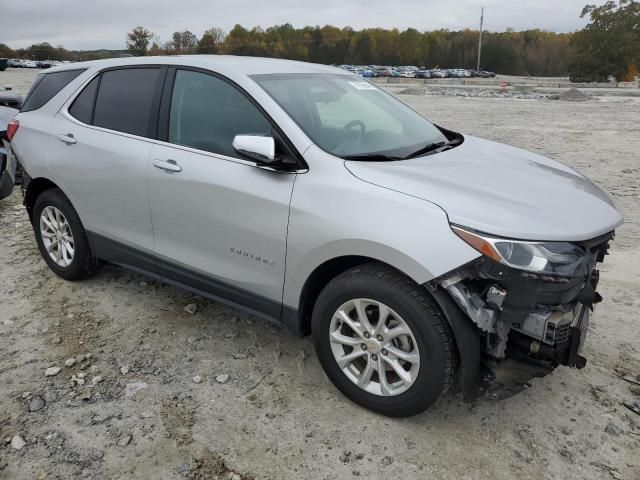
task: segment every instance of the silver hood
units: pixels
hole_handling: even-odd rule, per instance
[[[451,222],[502,237],[531,240],[558,240],[573,241],[590,239],[613,230],[622,223],[622,217],[608,196],[584,176],[560,163],[521,149],[465,135],[465,141],[459,146],[439,154],[395,162],[372,162],[346,161],[345,166],[355,176],[364,181],[420,198],[438,205],[446,212]]]

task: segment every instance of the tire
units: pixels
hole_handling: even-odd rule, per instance
[[[52,271],[64,279],[73,281],[87,278],[93,273],[97,265],[97,260],[92,250],[83,226],[77,213],[70,201],[61,190],[55,188],[43,191],[36,199],[33,212],[32,223],[38,247],[43,258]],[[64,231],[65,235],[57,240],[72,238],[70,242],[65,243],[73,247],[73,254],[68,250],[63,253],[66,263],[62,260],[58,262],[54,259],[56,248],[52,248],[54,253],[49,252],[45,243],[49,241],[43,235],[44,230],[47,238],[51,237],[51,229],[42,221],[43,214],[47,220],[52,220],[48,215],[57,210],[61,214],[57,218],[66,220],[66,226],[62,221],[55,225],[65,225],[60,231]]]
[[[446,319],[427,292],[409,278],[387,266],[373,263],[352,268],[333,279],[321,292],[315,304],[312,316],[312,332],[314,344],[319,360],[326,374],[340,391],[354,402],[370,410],[392,417],[408,417],[419,413],[430,407],[449,386],[456,368],[457,358],[452,332]],[[389,315],[385,316],[388,328],[380,331],[384,335],[376,336],[380,308],[388,307]],[[346,369],[338,364],[338,357],[349,354],[360,356]],[[364,325],[353,320],[361,318],[358,312],[364,312],[370,328],[368,333],[361,329]],[[399,335],[392,340],[395,326],[408,327],[410,335]],[[362,344],[353,347],[343,345],[347,338],[349,343],[362,340]],[[391,352],[412,358],[411,362],[402,360]],[[369,367],[370,361],[374,371],[370,375],[370,381],[366,384],[367,373],[373,371]],[[384,371],[384,383],[378,372],[381,367]],[[402,378],[396,367],[402,363]],[[359,335],[352,326],[365,333]],[[357,381],[363,381],[364,386],[358,386]],[[343,315],[350,311],[348,320]],[[394,368],[386,362],[394,362]]]

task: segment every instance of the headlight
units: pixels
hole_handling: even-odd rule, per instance
[[[585,258],[585,251],[577,245],[567,242],[531,242],[492,237],[451,225],[453,231],[468,244],[489,258],[513,268],[533,272],[570,276],[578,272]]]

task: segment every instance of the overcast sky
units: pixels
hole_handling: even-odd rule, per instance
[[[45,41],[71,49],[125,48],[125,33],[139,24],[160,35],[161,42],[167,41],[173,31],[187,29],[199,36],[208,28],[216,26],[228,31],[237,23],[247,27],[259,25],[264,27],[288,22],[297,27],[329,24],[341,27],[348,26],[358,29],[366,27],[404,28],[411,27],[420,30],[478,28],[481,5],[485,7],[485,29],[492,31],[502,31],[511,28],[518,30],[537,28],[559,32],[567,32],[582,28],[586,21],[578,17],[585,3],[603,3],[593,0],[335,0],[111,0],[2,0],[0,11],[0,42],[18,48]]]

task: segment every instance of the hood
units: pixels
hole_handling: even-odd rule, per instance
[[[613,230],[622,223],[622,218],[610,198],[587,178],[560,163],[521,149],[465,135],[465,141],[457,147],[438,154],[394,162],[370,162],[346,161],[345,166],[356,177],[367,182],[426,200],[440,206],[448,215],[450,222],[499,236],[525,240],[570,241],[587,240]]]

